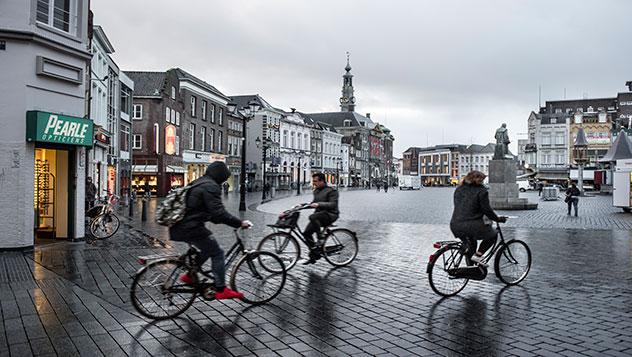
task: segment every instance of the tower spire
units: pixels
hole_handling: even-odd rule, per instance
[[[353,112],[355,109],[355,103],[354,90],[352,80],[353,76],[350,72],[352,68],[351,69],[350,62],[350,54],[347,50],[346,54],[347,58],[347,63],[345,67],[346,72],[343,77],[342,95],[340,99],[340,103],[341,111],[346,112]]]

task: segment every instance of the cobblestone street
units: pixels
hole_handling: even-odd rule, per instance
[[[447,225],[451,211],[451,189],[428,189],[417,192],[346,191],[341,193],[342,217],[337,224],[356,231],[360,240],[360,255],[349,267],[334,269],[322,260],[311,266],[298,265],[290,272],[284,291],[269,304],[253,308],[240,302],[197,301],[181,318],[154,323],[138,316],[128,301],[132,274],[140,267],[135,260],[138,255],[182,251],[184,246],[169,241],[164,228],[153,223],[154,201],[150,202],[149,222],[139,222],[139,212],[111,239],[93,244],[62,242],[39,246],[33,251],[0,253],[0,301],[3,324],[0,336],[0,355],[86,355],[270,356],[414,355],[425,356],[626,356],[632,355],[632,232],[616,229],[632,224],[632,218],[608,206],[608,196],[581,199],[579,219],[567,218],[561,202],[542,202],[538,211],[508,212],[521,218],[512,220],[505,232],[506,239],[517,238],[529,243],[533,256],[533,269],[521,285],[507,288],[492,273],[483,281],[473,281],[456,297],[442,299],[431,291],[425,270],[433,241],[452,239]],[[255,210],[260,195],[249,195],[250,210],[244,216],[256,223],[249,240],[253,246],[269,229],[264,225],[275,221],[276,215]],[[310,195],[286,197],[259,207],[263,210],[276,213],[296,202],[309,201]],[[230,227],[212,227],[222,247],[228,248],[234,239]],[[237,195],[227,196],[229,210],[237,213]]]

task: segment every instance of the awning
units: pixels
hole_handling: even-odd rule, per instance
[[[186,171],[186,169],[184,167],[172,165],[167,165],[166,170],[167,173],[185,173]]]
[[[132,171],[135,173],[157,173],[157,165],[132,165]]]
[[[569,173],[566,171],[539,171],[536,177],[541,180],[568,180],[569,178]]]

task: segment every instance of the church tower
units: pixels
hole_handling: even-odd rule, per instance
[[[353,75],[349,72],[351,71],[351,67],[349,63],[349,52],[347,52],[347,64],[345,68],[346,73],[343,76],[343,80],[342,95],[340,99],[340,106],[342,112],[353,112],[355,109],[355,101],[353,85],[352,81]]]

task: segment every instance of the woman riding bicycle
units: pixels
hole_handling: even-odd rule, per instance
[[[450,223],[450,228],[454,236],[464,241],[468,248],[466,255],[474,262],[479,263],[482,256],[489,248],[493,246],[496,239],[497,232],[490,224],[486,224],[483,218],[485,216],[493,221],[504,223],[507,219],[504,217],[499,217],[491,208],[487,189],[483,186],[483,182],[486,177],[485,174],[479,171],[470,171],[463,179],[459,187],[455,190],[454,197],[454,209]],[[480,246],[477,251],[477,240],[482,240]]]

